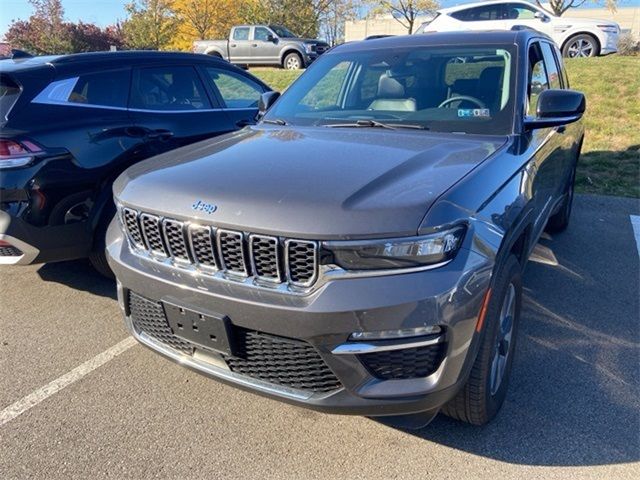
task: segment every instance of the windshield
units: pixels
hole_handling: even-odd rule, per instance
[[[314,65],[293,84],[267,114],[264,119],[294,125],[323,126],[380,126],[380,124],[416,127],[437,131],[488,134],[507,134],[511,132],[513,120],[514,74],[514,51],[512,47],[470,46],[447,47],[431,46],[406,49],[380,49],[323,55]]]
[[[297,36],[286,28],[282,26],[275,25],[271,25],[270,28],[275,32],[278,37],[283,38],[296,38]]]

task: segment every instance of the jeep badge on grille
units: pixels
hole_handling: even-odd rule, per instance
[[[217,206],[216,205],[203,202],[200,200],[198,200],[192,204],[192,209],[198,211],[202,211],[208,214],[212,214],[213,213],[217,210]]]

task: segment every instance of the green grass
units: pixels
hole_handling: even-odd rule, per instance
[[[587,111],[584,121],[586,133],[576,179],[578,192],[633,197],[640,198],[640,57],[625,57],[614,55],[605,57],[582,59],[570,59],[566,61],[572,88],[585,92],[587,100]],[[273,69],[252,69],[251,73],[255,74],[277,91],[284,91],[302,72]]]

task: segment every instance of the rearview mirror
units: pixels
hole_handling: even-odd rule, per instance
[[[529,117],[525,119],[525,126],[528,130],[539,128],[546,128],[564,125],[578,121],[584,114],[586,107],[586,101],[583,93],[572,90],[551,89],[542,91],[539,96],[535,118]]]
[[[280,92],[270,91],[262,94],[259,100],[258,107],[259,112],[258,113],[258,117],[261,118],[275,102],[280,96]]]

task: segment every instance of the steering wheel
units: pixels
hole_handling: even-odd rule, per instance
[[[462,95],[458,96],[455,96],[447,99],[442,102],[437,108],[442,108],[454,102],[459,101],[468,101],[475,104],[478,108],[485,109],[486,105],[480,100],[471,96]]]

